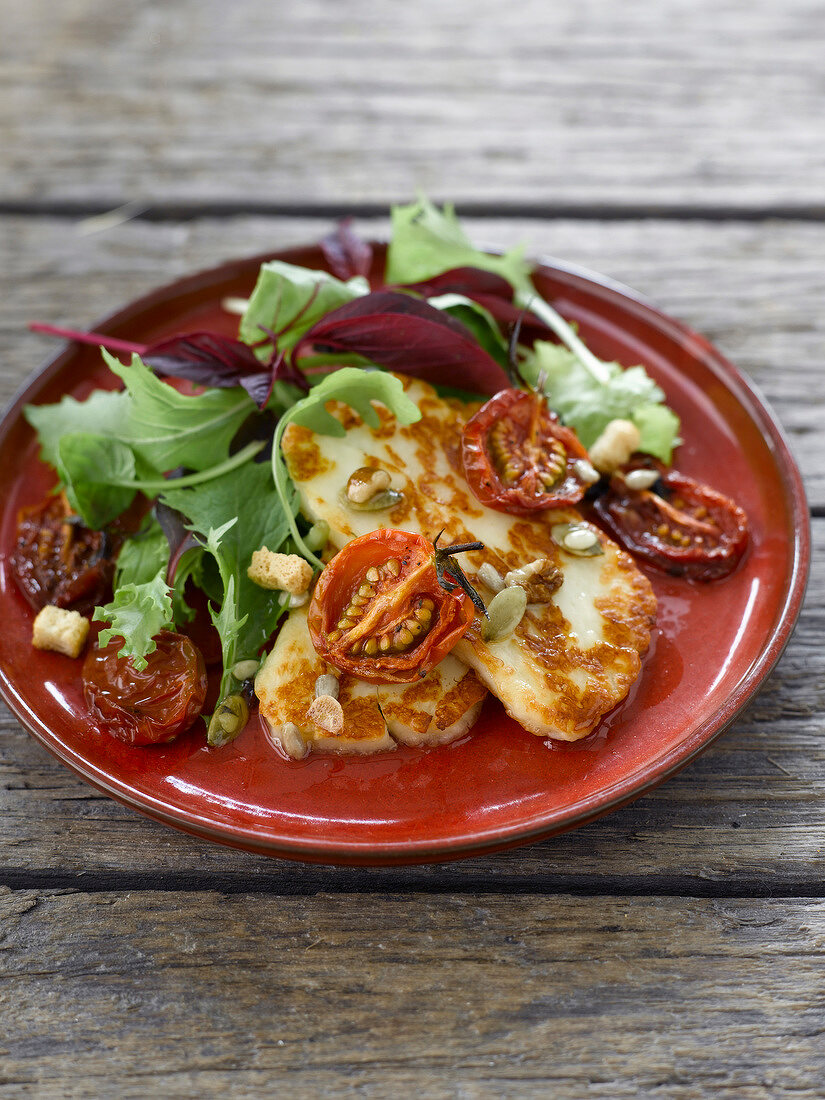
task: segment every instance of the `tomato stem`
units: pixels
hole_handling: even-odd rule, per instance
[[[437,548],[437,543],[443,531],[434,539],[436,573],[439,583],[446,591],[451,592],[457,587],[461,588],[470,599],[479,612],[488,618],[486,606],[480,595],[470,583],[457,561],[453,560],[454,555],[460,553],[484,550],[484,544],[480,542],[464,543],[442,548]]]

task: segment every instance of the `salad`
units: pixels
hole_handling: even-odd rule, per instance
[[[599,554],[603,542],[567,516],[576,505],[638,560],[691,581],[717,581],[735,569],[747,548],[747,518],[732,501],[670,468],[680,426],[662,391],[642,367],[600,361],[552,306],[537,295],[521,248],[497,257],[474,249],[449,206],[441,210],[422,199],[394,209],[385,271],[375,278],[372,250],[344,224],[321,243],[329,272],[267,261],[241,316],[237,340],[206,332],[184,333],[145,347],[92,334],[62,333],[101,345],[103,359],[124,388],[25,409],[57,481],[55,494],[21,511],[13,569],[18,586],[42,620],[46,643],[67,634],[86,650],[81,671],[89,707],[110,733],[133,745],[170,741],[204,714],[209,744],[219,747],[240,734],[255,703],[254,680],[263,654],[291,612],[307,605],[313,646],[328,667],[379,683],[408,682],[427,675],[467,633],[514,620],[530,599],[552,600],[554,579],[538,570],[481,596],[458,562],[481,543],[441,544],[435,529],[404,550],[380,552],[400,570],[382,578],[378,560],[366,566],[377,578],[368,597],[337,555],[328,521],[309,519],[284,454],[284,442],[301,431],[332,439],[347,436],[347,417],[378,431],[386,414],[399,425],[415,425],[423,415],[404,379],[432,383],[445,399],[472,402],[461,436],[462,473],[475,500],[493,511],[548,521],[568,554]],[[380,518],[391,513],[394,489],[368,465],[346,487],[348,502],[372,509],[385,542],[401,535]],[[369,613],[382,629],[361,638],[356,599],[378,601]],[[396,578],[416,575],[415,602],[400,600]],[[262,552],[273,556],[274,584],[250,566]],[[220,684],[210,700],[207,667],[220,668]],[[89,617],[102,628],[87,644]]]

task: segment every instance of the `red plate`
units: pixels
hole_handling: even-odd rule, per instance
[[[594,735],[574,745],[545,742],[522,731],[491,699],[470,739],[431,751],[406,749],[370,758],[312,757],[298,763],[282,761],[270,748],[255,719],[230,748],[205,748],[202,729],[167,747],[129,749],[93,725],[80,690],[78,662],[30,647],[32,615],[7,572],[17,509],[41,498],[51,479],[37,459],[33,434],[20,414],[25,402],[52,403],[68,392],[81,399],[97,386],[113,387],[95,349],[73,345],[46,364],[16,399],[0,424],[0,596],[4,626],[0,634],[0,689],[22,723],[63,762],[105,793],[157,820],[205,838],[271,855],[322,862],[378,864],[445,860],[531,841],[580,825],[648,791],[705,749],[752,697],[781,654],[801,606],[809,560],[808,514],[801,479],[779,427],[749,383],[705,340],[616,284],[554,262],[539,268],[538,287],[579,329],[596,355],[631,365],[641,361],[662,386],[683,423],[678,468],[738,500],[750,517],[753,545],[735,576],[704,587],[650,573],[659,601],[658,626],[641,676],[628,699],[608,716]],[[237,323],[219,308],[223,296],[248,296],[263,256],[222,265],[152,293],[95,327],[122,338],[145,343],[172,332],[206,328],[232,333]],[[324,267],[317,246],[281,252],[279,258],[307,266]]]

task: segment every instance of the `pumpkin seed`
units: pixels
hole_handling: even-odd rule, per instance
[[[527,604],[527,594],[524,589],[519,586],[512,586],[504,589],[495,596],[487,608],[489,617],[482,625],[482,638],[486,641],[498,641],[512,633],[523,617]]]
[[[231,694],[220,702],[212,716],[208,729],[208,743],[213,746],[220,747],[232,741],[241,731],[248,721],[249,711],[246,701],[241,694]]]

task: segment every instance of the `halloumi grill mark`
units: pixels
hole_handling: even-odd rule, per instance
[[[477,721],[487,690],[473,671],[451,654],[423,678],[413,684],[385,685],[368,684],[348,674],[339,674],[338,700],[343,711],[343,730],[333,734],[313,723],[308,713],[315,696],[316,681],[329,670],[315,651],[308,632],[305,607],[292,610],[255,682],[261,712],[271,736],[288,755],[299,758],[309,751],[362,754],[394,750],[398,743],[417,746],[444,744],[465,735]]]
[[[338,550],[354,538],[381,527],[399,528],[432,538],[443,528],[445,542],[482,541],[486,549],[466,556],[465,572],[488,602],[495,593],[484,585],[482,565],[488,562],[500,576],[542,558],[561,572],[564,580],[549,602],[532,604],[511,637],[485,643],[477,620],[455,647],[453,655],[470,666],[522,727],[535,734],[573,741],[590,733],[604,715],[623,699],[640,672],[641,658],[648,648],[656,605],[651,586],[626,553],[569,507],[525,518],[487,509],[472,496],[462,472],[460,454],[462,427],[479,405],[440,398],[430,385],[404,378],[406,393],[421,408],[422,420],[403,428],[380,405],[381,427],[369,430],[351,410],[342,406],[333,409],[348,431],[344,438],[317,435],[306,428],[290,425],[284,436],[283,449],[289,470],[299,492],[301,510],[309,520],[329,523],[331,544]],[[386,512],[362,512],[349,508],[342,491],[353,471],[369,466],[384,468],[402,499]],[[552,526],[575,523],[597,537],[603,552],[587,558],[568,552],[551,537]]]

